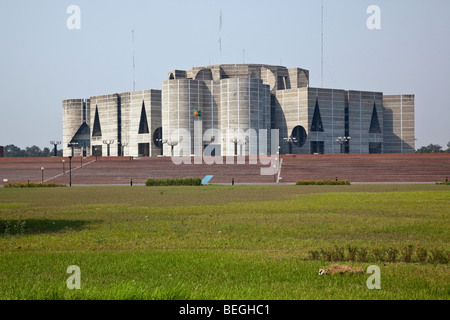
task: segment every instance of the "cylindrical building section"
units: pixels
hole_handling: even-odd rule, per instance
[[[258,140],[260,139],[253,140],[249,135],[255,134],[257,138],[260,133],[260,129],[270,129],[270,89],[268,85],[264,85],[262,79],[240,78],[232,78],[221,81],[221,99],[219,115],[219,122],[222,129],[222,155],[253,155],[270,152],[270,133],[268,136],[266,150],[260,150]]]
[[[62,144],[63,156],[67,157],[72,155],[72,148],[68,146],[72,139],[75,135],[82,124],[88,120],[86,117],[89,115],[89,100],[81,99],[71,99],[63,101],[63,139]],[[79,149],[81,148],[77,147],[73,150],[78,150],[77,154],[79,155]]]
[[[173,156],[186,156],[194,154],[194,146],[193,142],[195,126],[202,122],[202,116],[194,116],[194,110],[202,112],[203,96],[203,90],[206,88],[203,81],[189,79],[163,80],[162,109],[162,124],[163,132],[162,136],[164,145],[163,152],[164,156],[171,156],[173,151]]]
[[[208,80],[203,81],[203,101],[201,113],[203,136],[202,142],[204,151],[204,156],[221,156],[221,137],[219,121],[218,122],[219,116],[220,88],[221,88],[220,81]]]

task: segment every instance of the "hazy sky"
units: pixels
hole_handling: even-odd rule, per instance
[[[49,140],[62,140],[62,99],[87,98],[94,95],[131,91],[133,86],[133,54],[132,29],[135,35],[136,90],[161,89],[161,81],[167,79],[168,72],[174,69],[189,69],[195,66],[223,63],[244,63],[273,64],[310,69],[310,87],[321,87],[321,0],[255,0],[225,1],[203,0],[127,1],[71,0],[20,1],[2,0],[0,4],[0,145],[14,144],[22,148],[33,145],[50,148]],[[381,91],[387,94],[416,94],[416,147],[435,143],[445,146],[450,140],[450,105],[448,96],[450,89],[450,0],[419,0],[324,0],[324,58],[324,87],[342,89]],[[370,15],[366,11],[371,4],[381,8],[381,30],[369,30],[365,24]],[[66,12],[69,5],[77,5],[81,10],[81,29],[69,30],[65,24],[70,15]],[[222,11],[222,31],[219,30],[220,11]],[[219,51],[219,35],[222,40],[222,52]]]

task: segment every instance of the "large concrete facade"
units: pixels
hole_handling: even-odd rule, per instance
[[[65,156],[73,154],[104,155],[123,156],[192,155],[200,148],[208,150],[207,154],[226,156],[271,153],[279,149],[281,154],[398,153],[414,152],[414,95],[384,95],[380,92],[317,88],[309,87],[309,70],[268,65],[244,64],[240,65],[216,65],[169,72],[168,79],[162,82],[162,90],[148,90],[91,97],[87,99],[63,100],[63,139]],[[278,129],[278,141],[269,133],[271,129]],[[338,137],[350,137],[346,142],[338,143]],[[267,142],[261,149],[261,141]]]
[[[161,148],[155,145],[153,135],[161,125],[161,90],[145,90],[132,92],[94,96],[87,100],[77,99],[63,101],[63,153],[65,157],[71,155],[78,156],[82,154],[86,155],[111,156],[122,156],[126,155],[141,156],[155,156],[161,154]],[[83,127],[89,131],[88,143],[79,134]]]

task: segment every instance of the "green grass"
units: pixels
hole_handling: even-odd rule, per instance
[[[402,247],[410,245],[449,250],[450,187],[441,185],[362,185],[340,186],[203,186],[199,188],[185,187],[81,187],[46,189],[0,189],[0,299],[448,299],[450,295],[450,279],[448,265],[380,262],[382,290],[368,290],[366,286],[367,274],[351,276],[342,275],[318,276],[317,271],[331,262],[308,260],[308,251],[326,247],[354,245],[361,247]],[[69,265],[78,265],[81,269],[82,290],[66,289],[66,270]],[[365,268],[374,263],[346,263]]]
[[[350,181],[344,180],[300,180],[296,182],[296,185],[349,185],[351,184]]]

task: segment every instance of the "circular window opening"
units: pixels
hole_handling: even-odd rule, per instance
[[[298,125],[300,126],[296,126],[292,131],[291,136],[292,141],[296,147],[302,147],[305,143],[307,138],[307,134],[305,129],[303,128],[305,127]]]
[[[153,141],[156,147],[161,148],[162,146],[162,127],[160,127],[156,129],[153,134]]]

